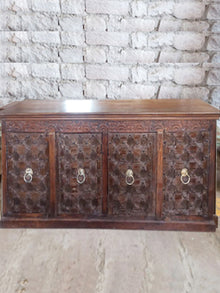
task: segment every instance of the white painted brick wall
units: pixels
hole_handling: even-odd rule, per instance
[[[210,5],[208,11],[207,18],[210,19],[220,19],[220,4],[219,4],[213,3],[215,4]]]
[[[193,2],[188,1],[188,3],[184,1],[181,3],[176,3],[174,7],[174,13],[173,13],[176,18],[183,19],[193,19],[191,20],[197,19],[201,19],[203,16],[205,12],[205,3],[201,2]]]
[[[135,49],[125,48],[127,49],[119,48],[112,48],[109,50],[108,57],[108,62],[111,63],[128,64],[132,65],[137,64],[144,64],[153,63],[155,60],[158,53],[154,51],[146,50]]]
[[[159,0],[8,0],[0,2],[0,104],[6,104],[15,100],[30,99],[59,99],[63,98],[76,99],[130,99],[199,98],[220,107],[220,0],[169,0],[165,1]]]
[[[60,48],[59,53],[60,59],[63,64],[68,63],[83,63],[83,52],[82,48],[78,47],[65,46],[65,47]]]
[[[86,41],[87,45],[96,45],[115,46],[120,46],[127,47],[129,42],[129,34],[125,32],[96,32],[92,31],[86,33]]]
[[[72,14],[79,15],[83,15],[85,10],[85,4],[84,0],[60,0],[61,4],[61,9],[62,13]]]
[[[31,73],[33,77],[43,78],[52,79],[59,79],[60,77],[59,65],[55,63],[50,63],[46,64],[31,64]]]
[[[117,31],[132,32],[150,32],[154,30],[156,26],[157,23],[158,22],[152,19],[132,18],[131,17],[127,18],[121,19],[121,17],[112,17],[109,22],[108,27],[109,30]]]
[[[131,2],[132,16],[135,17],[142,17],[147,16],[147,12],[148,8],[147,3],[143,1],[133,1]]]
[[[214,69],[210,71],[209,72],[207,82],[208,85],[219,86],[220,82],[220,68],[216,69]]]
[[[142,32],[138,32],[136,33],[132,33],[131,36],[132,44],[132,48],[137,49],[147,49],[148,43],[148,36]]]
[[[83,32],[83,22],[82,17],[69,15],[65,15],[60,17],[59,20],[60,27],[62,31],[68,31],[79,32]]]
[[[61,81],[59,84],[59,94],[63,97],[64,97],[68,99],[79,99],[83,98],[83,88],[82,83],[74,81]]]
[[[31,12],[28,15],[27,13],[21,14],[16,14],[13,12],[0,12],[0,30],[3,31],[36,31],[43,30],[50,31],[57,30],[57,26],[58,20],[57,15],[53,14],[36,12],[35,13]]]
[[[84,67],[83,65],[69,64],[62,64],[61,67],[61,71],[62,79],[71,80],[83,80],[85,76],[85,72]]]
[[[42,43],[51,45],[58,44],[60,43],[60,39],[59,32],[43,31],[36,31],[27,34],[28,38],[30,36],[33,43]],[[18,44],[18,41],[17,42]]]
[[[85,93],[87,97],[93,99],[97,99],[98,96],[98,99],[105,99],[106,95],[107,82],[105,81],[88,80],[86,83],[85,88]]]
[[[85,37],[83,31],[82,33],[78,32],[61,31],[61,42],[64,46],[65,45],[79,46],[79,47],[84,45],[85,41]]]
[[[205,43],[205,38],[204,34],[191,32],[183,32],[180,34],[175,35],[174,40],[173,46],[178,50],[183,50],[192,51],[201,50]]]
[[[31,7],[33,11],[43,12],[47,12],[51,13],[56,12],[60,12],[60,9],[59,0],[35,0],[31,2]]]
[[[86,17],[86,30],[89,31],[105,31],[107,27],[106,26],[107,16],[93,15],[89,15],[87,16]]]
[[[127,81],[129,77],[129,68],[124,66],[119,66],[107,65],[103,64],[105,65],[87,65],[86,68],[86,76],[88,79],[97,80],[106,80],[123,81]]]
[[[99,0],[86,0],[86,11],[87,13],[96,14],[101,14],[116,15],[125,16],[123,15],[128,15],[129,11],[129,1],[113,1],[105,0],[107,1]]]
[[[102,46],[103,47],[92,46],[90,46],[86,48],[85,57],[85,61],[88,63],[105,63],[107,59],[107,50],[109,49]]]

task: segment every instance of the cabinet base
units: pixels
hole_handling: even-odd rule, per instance
[[[214,216],[213,220],[199,221],[158,221],[154,220],[138,221],[131,221],[127,222],[118,220],[106,219],[42,219],[16,219],[2,218],[0,222],[0,228],[64,228],[81,228],[104,229],[113,229],[144,230],[159,230],[182,231],[189,231],[214,232],[217,227],[218,218]]]

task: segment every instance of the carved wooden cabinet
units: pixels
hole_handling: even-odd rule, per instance
[[[216,121],[219,116],[219,111],[201,100],[157,100],[103,101],[49,101],[29,100],[8,105],[1,111],[2,129],[3,192],[2,196],[1,227],[66,228],[103,228],[181,230],[214,231],[217,225],[217,218],[215,214],[215,193]]]

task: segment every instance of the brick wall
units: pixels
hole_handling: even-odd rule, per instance
[[[220,0],[185,0],[177,1],[129,0],[0,0],[0,98],[2,104],[17,100],[32,98],[49,99],[72,98],[88,99],[165,98],[200,98],[220,107]]]

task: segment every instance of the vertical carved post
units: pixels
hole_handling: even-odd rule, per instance
[[[161,218],[163,201],[163,130],[158,130],[157,133],[157,175],[156,198],[156,217],[157,219]]]
[[[49,155],[50,181],[50,198],[49,215],[50,217],[54,217],[56,213],[56,157],[55,138],[55,131],[49,133]]]
[[[208,212],[209,218],[213,219],[213,214],[217,213],[216,212],[215,210],[216,208],[215,204],[216,198],[216,121],[214,120],[209,124],[211,124],[210,131],[210,149],[209,168],[209,179],[208,198]]]
[[[107,214],[108,210],[108,136],[107,131],[103,131],[102,148],[103,157],[102,164],[103,164],[102,168],[103,186],[103,190],[102,195],[103,193],[102,204],[102,212],[103,214]]]
[[[7,210],[7,171],[6,154],[6,130],[5,121],[2,121],[2,188],[3,186],[2,191],[3,194],[1,203],[2,205],[2,215],[5,216],[6,216]]]

